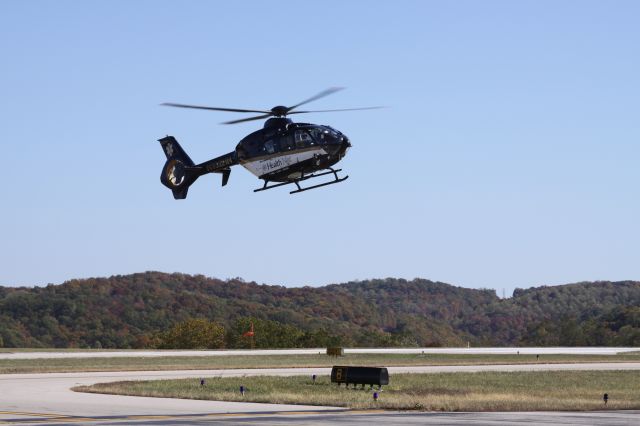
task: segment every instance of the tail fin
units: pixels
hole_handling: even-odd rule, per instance
[[[171,190],[175,199],[185,199],[187,195],[188,189],[202,173],[201,168],[196,166],[177,141],[173,136],[167,136],[159,140],[159,141],[165,153],[167,160],[162,170],[161,177],[161,183]]]

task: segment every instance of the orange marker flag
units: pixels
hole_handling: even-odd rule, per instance
[[[252,320],[250,323],[250,330],[244,333],[243,332],[243,337],[252,337],[255,335],[254,330],[254,326]]]

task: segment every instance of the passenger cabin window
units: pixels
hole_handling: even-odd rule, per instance
[[[282,151],[290,150],[294,148],[295,147],[293,139],[293,135],[284,135],[280,137],[280,146]]]
[[[265,142],[264,146],[264,150],[269,154],[273,154],[275,151],[275,145],[273,141],[274,140],[269,140]]]
[[[296,130],[295,134],[295,138],[296,146],[300,148],[311,145],[313,141],[310,135],[304,130]]]
[[[240,144],[236,149],[239,161],[240,160],[243,160],[248,157],[246,148],[241,144]]]

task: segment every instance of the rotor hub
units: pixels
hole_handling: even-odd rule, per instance
[[[276,128],[281,129],[286,128],[287,125],[292,123],[293,122],[289,119],[284,117],[272,117],[267,120],[264,124],[264,128]]]
[[[287,115],[290,109],[291,108],[289,108],[285,106],[276,106],[271,109],[271,114],[276,117],[283,117]]]

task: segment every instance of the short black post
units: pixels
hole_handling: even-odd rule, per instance
[[[313,384],[317,383],[316,382],[316,378],[317,378],[316,374],[313,374],[312,377]]]
[[[205,385],[205,380],[206,379],[202,378],[200,380],[200,385],[203,386]]]
[[[376,403],[377,401],[379,396],[378,392],[374,392],[373,394],[373,398]]]
[[[240,387],[240,393],[243,397],[245,394],[245,388],[242,384]]]
[[[609,397],[607,392],[603,396],[604,405],[607,405]]]

